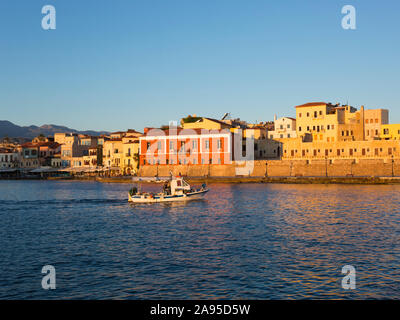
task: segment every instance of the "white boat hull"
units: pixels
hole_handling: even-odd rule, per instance
[[[129,202],[138,203],[149,203],[166,202],[183,201],[198,200],[203,198],[205,194],[209,191],[209,189],[205,189],[205,190],[196,191],[194,192],[177,195],[163,195],[158,194],[151,196],[149,194],[145,195],[135,195],[131,196],[129,193]]]

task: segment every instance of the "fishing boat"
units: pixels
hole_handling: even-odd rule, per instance
[[[195,200],[202,199],[209,190],[205,183],[198,189],[194,189],[181,177],[170,176],[172,177],[162,179],[158,178],[136,178],[135,181],[139,182],[139,187],[134,187],[129,190],[129,202],[140,203],[170,202],[175,201],[182,201]],[[159,182],[164,182],[163,188],[162,192],[157,193],[141,192],[141,186],[140,182],[144,181]]]

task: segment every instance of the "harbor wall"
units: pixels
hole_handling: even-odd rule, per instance
[[[246,168],[242,164],[236,163],[221,165],[141,165],[139,172],[139,176],[168,176],[171,171],[175,175],[181,174],[185,176],[194,177],[234,177],[239,176],[262,177],[345,177],[353,176],[356,177],[381,177],[400,176],[400,159],[334,159],[332,160],[256,160],[248,163]]]

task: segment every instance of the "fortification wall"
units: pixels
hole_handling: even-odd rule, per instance
[[[241,176],[262,177],[266,176],[273,177],[286,177],[290,176],[297,177],[343,177],[350,176],[361,177],[368,176],[366,177],[393,176],[400,176],[400,159],[362,159],[358,160],[352,159],[336,159],[332,160],[257,160],[244,166],[243,164],[234,163],[226,165],[144,165],[140,167],[139,176],[168,176],[171,171],[175,175],[181,174],[185,176],[198,177],[206,176],[215,177],[230,177]]]

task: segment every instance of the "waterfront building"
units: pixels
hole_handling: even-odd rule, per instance
[[[139,133],[139,135],[127,136],[122,138],[122,146],[123,150],[122,151],[121,172],[125,175],[132,175],[137,173],[139,166],[139,158],[140,148],[139,137],[143,134]]]
[[[329,103],[319,102],[314,102],[296,106],[296,117],[297,135],[308,141],[330,142],[347,141],[359,141],[379,139],[381,125],[388,123],[388,110],[384,109],[369,109],[365,110],[363,105],[359,110],[351,106],[338,104],[334,105]]]
[[[389,111],[386,109],[364,109],[364,124],[365,140],[370,140],[379,139],[381,134],[381,129],[383,125],[387,125],[389,122]]]
[[[233,127],[231,124],[223,121],[210,118],[203,117],[199,117],[195,115],[191,116],[190,114],[187,118],[182,118],[180,122],[183,129],[197,129],[216,130],[229,129]]]
[[[103,150],[103,166],[104,170],[108,171],[110,175],[117,175],[121,174],[121,167],[123,155],[123,145],[122,138],[111,138],[108,140],[104,141]]]
[[[41,142],[37,143],[39,150],[39,161],[41,166],[51,166],[52,160],[51,160],[54,156],[55,154],[59,154],[61,151],[61,145],[55,142],[52,142],[49,141],[45,142]]]
[[[216,164],[226,164],[235,159],[234,152],[235,147],[234,143],[238,143],[237,148],[241,149],[242,137],[234,139],[235,133],[227,129],[215,129],[211,130],[196,128],[185,129],[181,128],[170,128],[165,130],[152,128],[145,128],[144,135],[139,138],[140,144],[140,165],[153,165],[166,164],[175,165],[179,164],[183,165]],[[206,118],[199,119],[206,119],[206,125],[212,127],[220,125],[223,126],[223,123],[218,124],[218,122],[210,121]]]
[[[242,130],[242,157],[246,157],[247,147],[247,138],[253,139],[254,143],[254,160],[265,159],[272,159],[278,157],[279,151],[280,142],[269,138],[268,136],[269,132],[268,133],[267,127],[262,124],[249,124],[247,128],[243,129],[237,128],[231,128],[232,132],[239,134],[240,130]]]
[[[372,158],[391,158],[398,155],[400,149],[398,143],[391,141],[381,141],[379,137],[383,137],[379,130],[383,130],[387,127],[388,117],[388,111],[385,109],[378,109],[364,110],[363,106],[358,110],[352,106],[317,102],[296,106],[296,113],[297,119],[296,123],[298,138],[294,139],[281,139],[283,148],[282,159],[338,159],[349,158],[353,159]],[[391,135],[387,135],[387,139],[391,139]]]
[[[55,140],[64,142],[61,146],[61,151],[62,167],[68,167],[70,166],[75,167],[84,162],[83,161],[82,156],[89,156],[89,149],[97,148],[97,137],[90,136],[86,135],[70,134],[55,134],[59,136]]]
[[[400,140],[400,124],[383,124],[380,129],[380,133],[379,137],[382,139],[387,140]]]
[[[296,106],[296,116],[297,136],[301,137],[310,141],[328,142],[349,141],[360,141],[364,140],[364,117],[364,107],[362,106],[360,111],[351,106],[345,105],[333,105],[329,103],[319,102],[314,102],[312,103],[307,103],[302,105]]]
[[[320,141],[303,142],[301,138],[297,138],[295,139],[288,139],[283,142],[283,150],[282,159],[291,159],[295,160],[308,159],[389,159],[400,156],[400,143],[396,140],[376,140],[354,141],[338,141],[334,142]]]
[[[2,148],[0,148],[0,170],[2,169],[6,169],[17,168],[19,165],[19,156],[18,152],[12,149]]]
[[[269,139],[275,139],[292,138],[296,138],[297,136],[296,125],[296,119],[289,117],[282,117],[278,119],[274,115],[274,129],[273,131],[269,131],[268,134]]]
[[[38,144],[30,142],[29,142],[19,146],[17,149],[19,153],[19,167],[26,170],[38,168],[40,166],[39,155],[39,148]]]
[[[61,168],[62,166],[61,154],[60,152],[56,154],[54,154],[54,155],[51,159],[51,167],[56,168]]]

